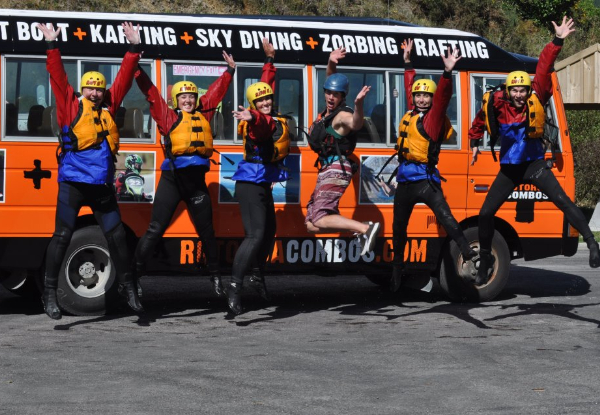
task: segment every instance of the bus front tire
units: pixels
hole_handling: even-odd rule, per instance
[[[492,242],[492,254],[495,258],[493,271],[487,284],[476,288],[474,284],[479,260],[475,264],[471,261],[463,262],[459,247],[454,241],[450,242],[449,249],[445,250],[440,268],[440,276],[439,280],[441,289],[451,301],[460,302],[480,302],[491,301],[501,293],[508,281],[510,264],[510,254],[508,246],[501,234],[495,231]],[[479,251],[478,228],[470,228],[465,230],[464,234],[471,247]]]
[[[60,270],[59,277],[57,295],[60,307],[71,314],[85,316],[104,315],[109,310],[108,305],[117,299],[117,289],[115,268],[110,259],[107,242],[99,226],[95,225],[82,228],[75,231],[68,247]]]

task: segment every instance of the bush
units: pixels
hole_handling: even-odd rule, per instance
[[[566,113],[574,155],[575,162],[576,194],[576,202],[580,207],[594,208],[600,199],[600,163],[598,163],[598,156],[600,153],[600,112],[591,110],[568,110]]]

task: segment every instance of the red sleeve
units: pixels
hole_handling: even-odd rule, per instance
[[[562,38],[558,43],[556,39],[554,41],[547,44],[541,52],[536,68],[536,74],[532,84],[532,88],[535,92],[543,105],[549,100],[552,95],[552,88],[551,75],[554,63],[563,45],[556,44],[562,42]]]
[[[145,96],[150,105],[150,111],[151,115],[156,122],[161,135],[167,135],[172,126],[178,118],[177,114],[174,110],[170,109],[157,88],[148,76],[144,71],[138,70],[135,75],[136,82],[141,91]]]
[[[250,140],[261,142],[271,138],[276,130],[276,123],[274,119],[269,115],[263,114],[256,110],[251,110],[250,111],[253,116],[253,120],[248,122],[249,130],[248,128]]]
[[[268,62],[263,65],[261,78],[261,82],[264,82],[270,85],[273,90],[275,89],[275,84],[276,68],[273,64],[273,63]]]
[[[50,76],[50,81],[53,93],[55,97],[57,112],[57,120],[61,129],[65,126],[70,125],[74,119],[78,111],[79,101],[72,86],[68,83],[67,75],[64,69],[61,56],[58,48],[47,50],[47,59],[46,66]]]
[[[407,111],[414,108],[412,97],[412,88],[414,80],[416,73],[414,69],[406,69],[404,73],[404,81],[405,93],[407,104]]]
[[[211,120],[217,107],[224,97],[232,80],[232,76],[229,71],[225,71],[221,76],[210,85],[207,91],[200,99],[200,103],[199,107],[204,110],[210,110],[202,113],[209,122]]]
[[[437,141],[445,123],[446,113],[452,94],[452,75],[446,76],[448,75],[445,71],[444,74],[440,79],[436,91],[433,96],[432,105],[423,118],[423,126],[426,132],[433,141]]]
[[[480,109],[472,123],[472,125],[468,132],[468,138],[471,140],[478,140],[482,139],[485,131],[485,115],[483,109]],[[472,145],[476,143],[471,142],[471,148],[478,145]]]
[[[113,117],[121,104],[125,96],[131,87],[133,82],[134,75],[137,69],[138,64],[141,55],[138,53],[134,53],[127,51],[124,57],[119,70],[111,87],[106,91],[104,101]]]

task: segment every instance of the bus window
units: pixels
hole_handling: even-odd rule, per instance
[[[303,74],[302,68],[281,67],[277,65],[274,94],[275,92],[274,106],[277,111],[288,118],[288,125],[290,128],[291,139],[294,143],[305,141],[300,131],[305,129],[305,109]],[[242,67],[238,66],[237,80],[238,84],[237,91],[239,105],[249,106],[245,94],[247,87],[252,84],[260,81],[261,71],[261,67]]]
[[[49,75],[46,69],[46,62],[44,58],[37,59],[25,58],[7,57],[5,61],[5,72],[4,107],[2,112],[4,117],[3,130],[3,140],[32,140],[47,141],[52,137],[56,141],[57,125],[56,121],[52,122],[52,117],[55,116],[54,103],[50,83]],[[77,66],[75,61],[64,60],[64,66],[70,80],[76,78],[77,72]]]
[[[217,80],[227,69],[227,65],[223,63],[217,64],[189,61],[184,62],[166,62],[166,81],[163,79],[163,85],[166,85],[166,90],[162,94],[171,105],[171,87],[176,83],[180,81],[188,80],[194,83],[197,87],[200,95],[204,94],[213,82]],[[213,108],[217,108],[211,124],[214,131],[212,131],[215,140],[224,140],[231,141],[231,137],[234,137],[234,123],[231,113],[234,108],[233,95],[233,82],[221,103],[211,103]]]
[[[385,75],[383,71],[356,70],[350,70],[345,68],[341,71],[338,67],[338,72],[347,76],[349,80],[350,86],[349,93],[347,99],[347,105],[353,108],[355,97],[365,85],[372,86],[364,101],[364,106],[365,122],[362,129],[358,132],[357,145],[365,144],[387,145],[386,137],[385,118],[387,117],[385,109]],[[326,68],[319,68],[317,71],[317,106],[319,113],[325,111],[325,103],[323,87],[326,77]]]
[[[119,130],[121,142],[131,142],[148,141],[153,131],[149,105],[134,80],[131,88],[125,97],[120,107],[115,114],[115,121]],[[101,73],[106,77],[107,83],[107,88],[110,88],[117,74],[120,67],[120,61],[111,62],[81,61],[81,74],[91,71],[96,71]],[[152,71],[150,63],[139,63],[143,70],[150,75]],[[73,81],[72,85],[76,85]]]

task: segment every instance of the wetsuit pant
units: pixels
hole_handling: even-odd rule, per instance
[[[246,273],[251,267],[256,267],[263,271],[268,257],[272,252],[276,228],[276,221],[275,210],[271,187],[271,183],[262,183],[258,184],[251,182],[237,181],[235,187],[235,195],[239,203],[241,215],[245,233],[245,237],[237,251],[233,262],[232,281],[241,287]]]
[[[135,265],[138,276],[145,268],[145,264],[151,256],[170,223],[178,205],[182,200],[186,203],[191,220],[202,243],[202,250],[206,256],[209,272],[217,272],[219,268],[218,248],[214,232],[211,201],[205,179],[207,168],[203,166],[190,166],[184,168],[172,170],[164,170],[159,181],[154,201],[150,223],[146,232],[138,243],[135,254]]]
[[[76,226],[77,217],[82,206],[89,206],[107,241],[110,257],[115,267],[117,279],[121,283],[131,280],[131,275],[129,271],[129,255],[125,231],[121,221],[120,213],[112,186],[63,181],[59,183],[59,187],[55,223],[55,231],[46,252],[46,271],[45,284],[47,288],[57,289],[58,285],[58,275],[70,241]]]
[[[434,213],[439,223],[443,226],[447,233],[458,245],[463,255],[469,253],[470,247],[458,223],[452,214],[448,204],[445,199],[440,185],[432,183],[428,180],[421,180],[414,182],[399,182],[397,188],[394,199],[393,241],[394,253],[393,266],[401,268],[404,266],[404,257],[405,247],[407,240],[407,227],[415,204],[421,202],[426,204]]]
[[[525,183],[533,184],[548,196],[549,200],[553,202],[565,215],[568,222],[581,233],[584,239],[594,237],[583,214],[568,197],[547,165],[545,160],[541,159],[520,164],[501,164],[500,171],[490,188],[479,214],[479,240],[481,249],[491,250],[492,240],[494,232],[494,215],[512,192],[516,186]]]

